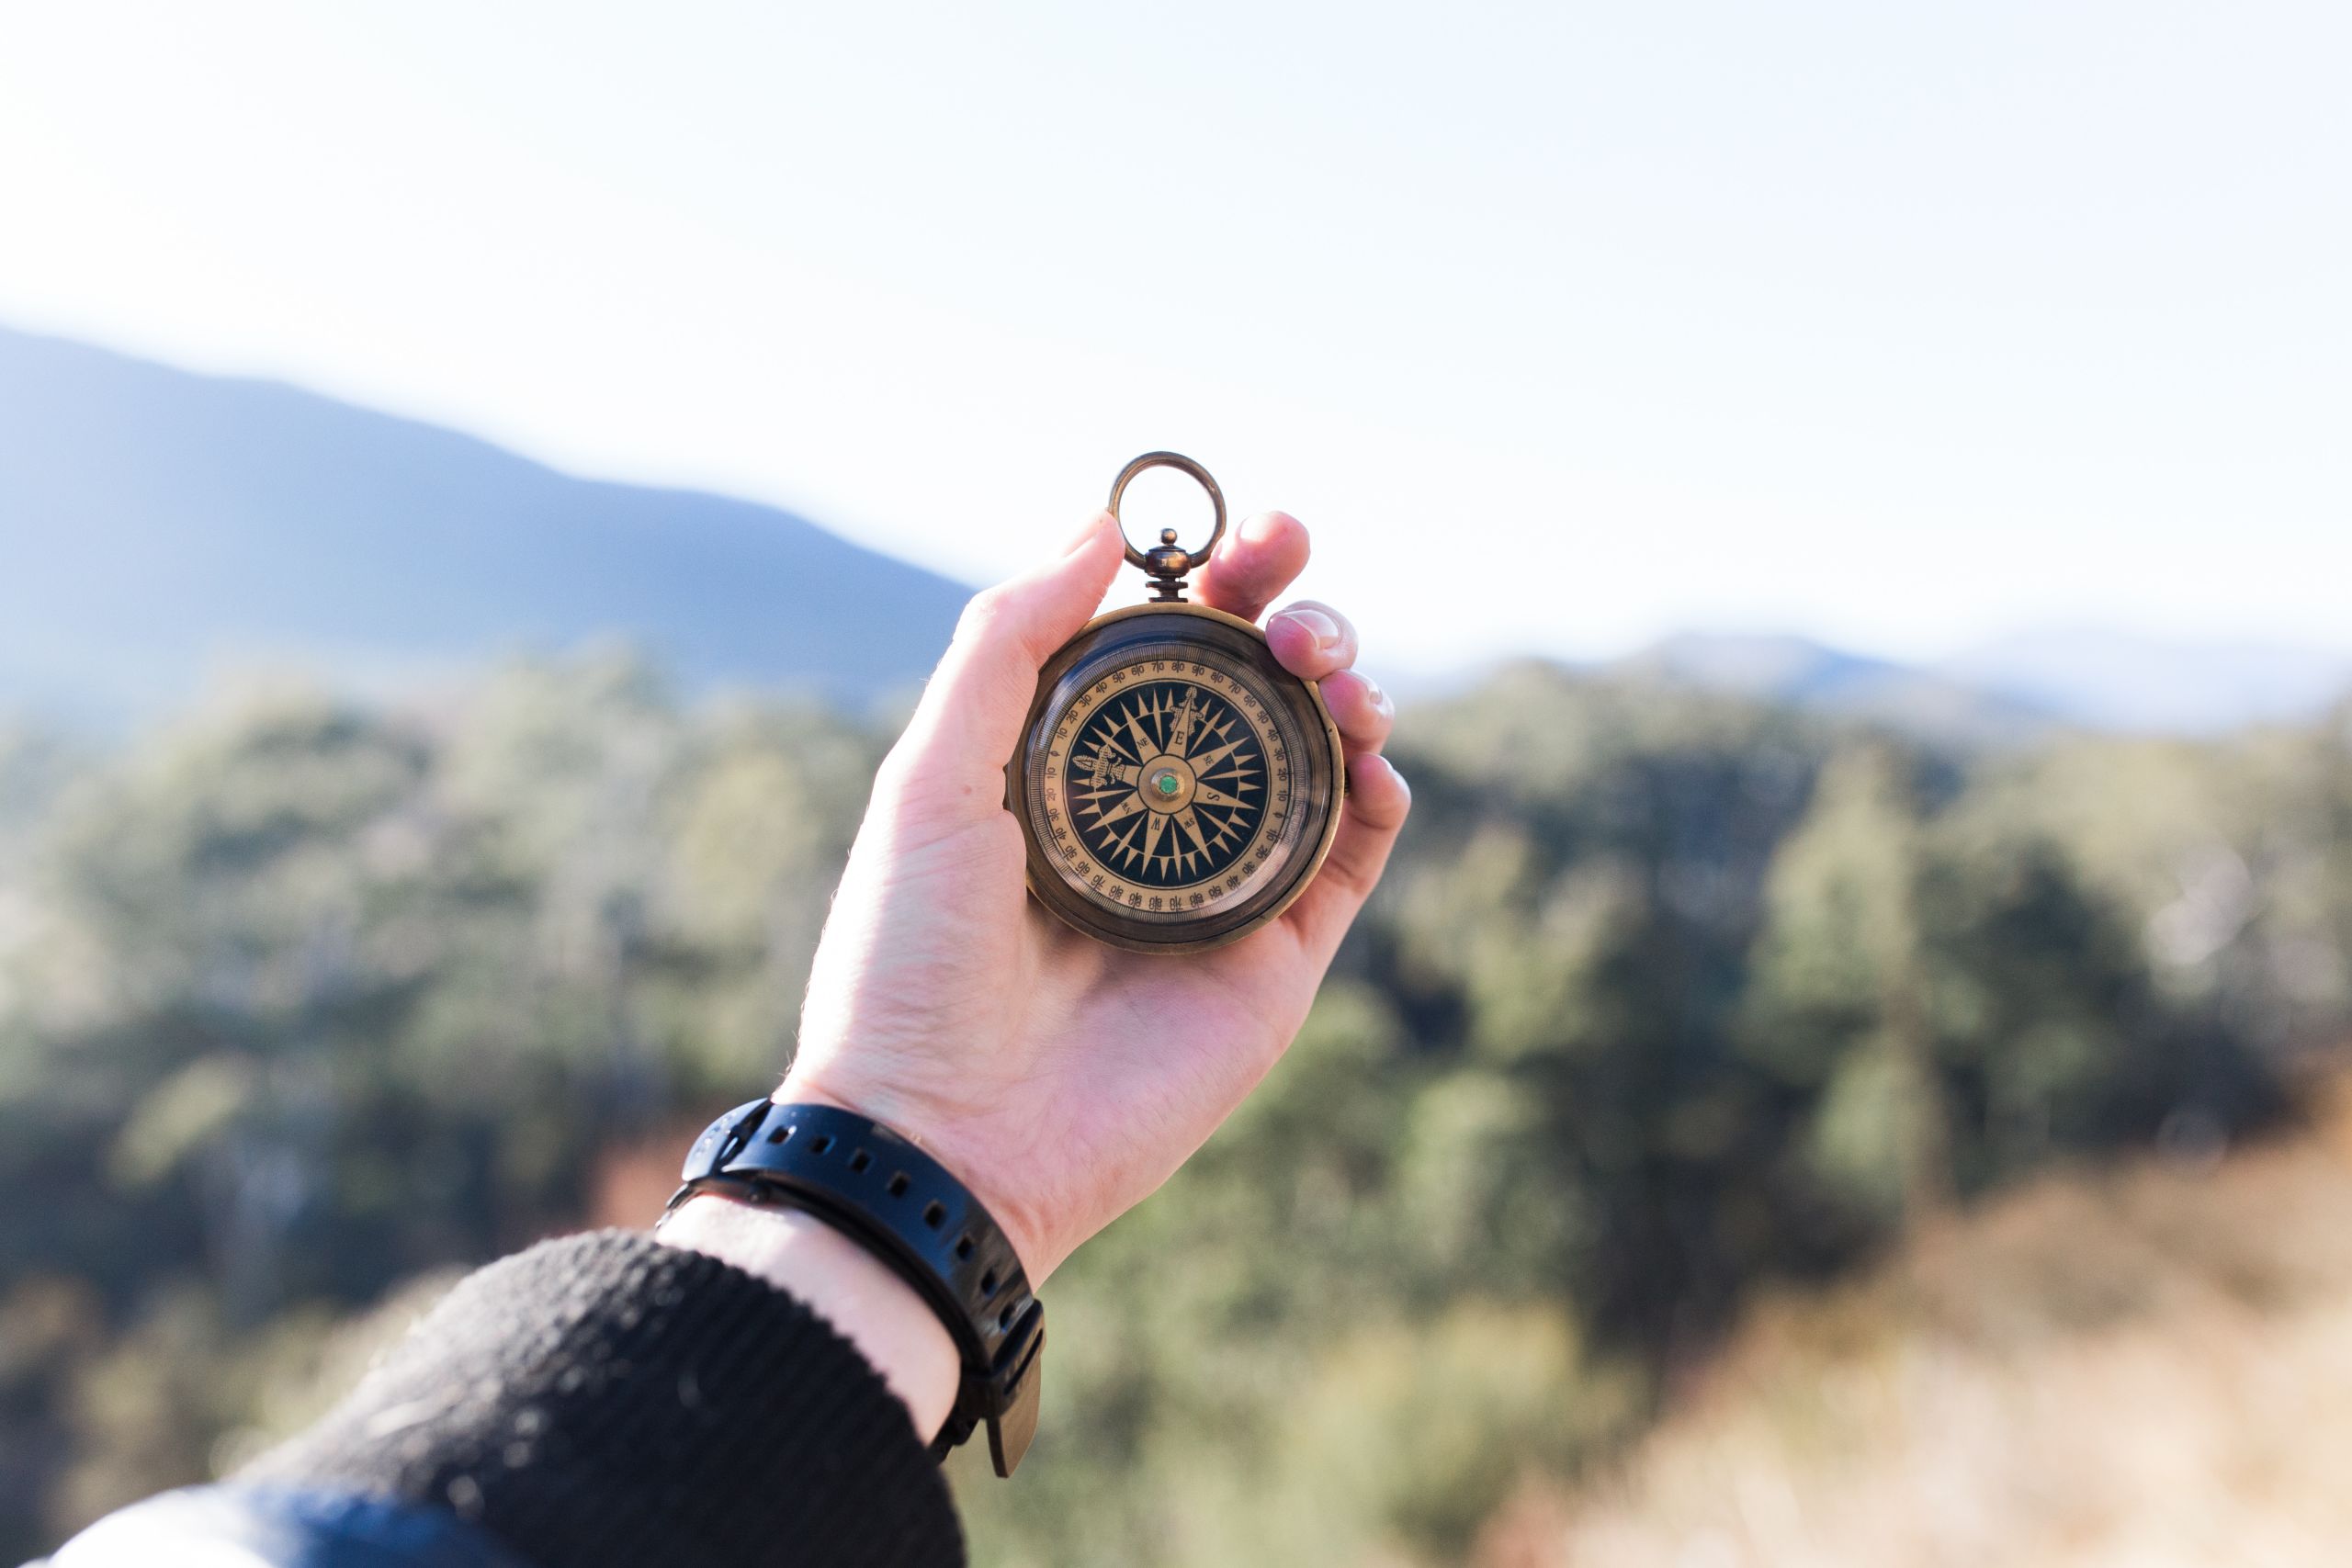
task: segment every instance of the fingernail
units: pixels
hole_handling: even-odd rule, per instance
[[[1283,612],[1282,616],[1299,626],[1307,632],[1318,651],[1327,650],[1338,643],[1340,636],[1339,626],[1329,615],[1311,608],[1300,608]]]
[[[1105,511],[1098,513],[1082,527],[1070,541],[1063,553],[1065,557],[1077,553],[1087,546],[1095,537],[1111,514]]]
[[[1238,531],[1240,538],[1253,541],[1262,541],[1272,536],[1276,531],[1281,513],[1269,512],[1253,514],[1243,522]]]
[[[1389,705],[1385,693],[1374,678],[1358,670],[1355,674],[1363,686],[1369,699],[1374,704],[1385,708]]]

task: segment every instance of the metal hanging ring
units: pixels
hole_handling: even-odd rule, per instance
[[[1125,558],[1129,564],[1164,579],[1171,575],[1179,577],[1206,563],[1227,528],[1227,507],[1219,486],[1204,468],[1195,460],[1173,452],[1156,450],[1135,458],[1121,471],[1111,491],[1108,509],[1120,527]],[[1192,477],[1205,491],[1215,508],[1215,525],[1208,541],[1195,553],[1176,548],[1172,530],[1164,531],[1161,545],[1149,552],[1139,551],[1125,536],[1120,508],[1123,493],[1131,480],[1148,468],[1173,468]]]

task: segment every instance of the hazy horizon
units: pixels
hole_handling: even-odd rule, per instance
[[[617,8],[316,10],[254,0],[196,14],[110,3],[30,14],[0,60],[0,188],[14,231],[0,256],[0,319],[208,370],[260,374],[483,436],[570,472],[711,490],[786,507],[899,557],[979,576],[1051,547],[1134,451],[1172,446],[1207,461],[1240,510],[1281,504],[1317,529],[1319,555],[1303,587],[1359,615],[1379,660],[1454,669],[1518,650],[1587,660],[1686,629],[1783,629],[1875,655],[1927,660],[2018,629],[2087,625],[2185,643],[2281,642],[2352,652],[2352,452],[2338,430],[2352,356],[2352,211],[2315,197],[2352,169],[2352,127],[2334,78],[2351,23],[2329,6],[1983,8],[1893,16],[1821,3],[1758,17],[1721,5],[1579,17],[1525,7],[1443,21],[1375,13],[1335,31],[1306,13],[1200,10],[1179,30],[1076,7],[985,18],[941,7],[910,18],[718,6],[650,28]]]
[[[555,468],[464,431],[379,412],[271,380],[215,378],[0,325],[0,547],[13,570],[0,583],[0,705],[107,729],[172,712],[210,691],[294,678],[370,700],[432,694],[508,660],[626,642],[691,690],[802,691],[859,713],[918,682],[970,587],[849,540],[817,519],[707,491],[629,485]],[[1406,702],[1464,693],[1515,660],[1555,660],[1579,670],[1626,671],[1889,725],[1963,746],[2031,739],[2055,723],[2158,733],[2218,734],[2256,722],[2306,720],[2352,690],[2352,657],[2272,641],[2203,645],[2108,630],[2030,627],[1925,661],[1826,642],[1797,628],[1696,627],[1580,657],[1538,647],[1423,662],[1388,649],[1379,672]],[[1136,585],[1119,581],[1108,602],[1132,602]]]

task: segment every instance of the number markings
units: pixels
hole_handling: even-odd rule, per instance
[[[1265,702],[1242,678],[1197,662],[1161,659],[1113,670],[1080,693],[1053,721],[1052,734],[1064,744],[1047,749],[1043,791],[1052,829],[1046,844],[1081,888],[1114,906],[1177,912],[1233,895],[1272,861],[1288,815],[1289,759]],[[1069,823],[1058,820],[1066,800]]]

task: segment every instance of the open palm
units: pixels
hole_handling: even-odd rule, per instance
[[[1348,750],[1349,795],[1334,848],[1314,883],[1280,919],[1225,949],[1176,958],[1114,951],[1067,928],[1026,897],[1023,833],[1003,802],[1003,779],[1045,660],[1090,618],[1123,558],[1114,522],[1103,513],[1057,559],[975,597],[907,730],[882,766],[815,961],[795,1062],[776,1099],[843,1104],[914,1137],[975,1190],[1008,1232],[1034,1285],[1090,1235],[1163,1182],[1262,1078],[1297,1032],[1339,941],[1379,876],[1409,804],[1404,780],[1379,754],[1393,712],[1375,683],[1352,670],[1357,637],[1343,617],[1319,604],[1292,605],[1266,626],[1275,657],[1295,675],[1318,681]],[[1306,529],[1278,512],[1250,519],[1227,539],[1195,584],[1200,601],[1253,621],[1306,563]]]

